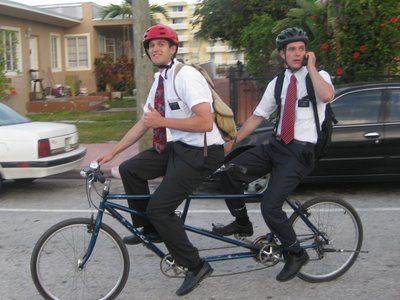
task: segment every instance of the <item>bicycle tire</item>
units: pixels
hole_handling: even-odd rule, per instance
[[[320,250],[324,257],[318,257],[318,247],[306,249],[310,256],[310,260],[300,271],[297,276],[303,280],[314,283],[330,281],[339,277],[349,270],[356,260],[362,245],[363,239],[363,230],[361,221],[356,211],[350,204],[343,200],[335,197],[318,197],[305,202],[302,206],[309,214],[308,219],[322,232],[326,235],[329,240],[329,245],[321,245]],[[296,211],[295,211],[290,217],[290,221],[297,235],[301,245],[310,244],[310,240],[316,241],[315,237],[310,228],[303,222]],[[339,252],[341,248],[344,252]]]
[[[93,221],[88,218],[74,218],[65,220],[52,226],[40,237],[33,250],[30,263],[32,279],[39,293],[46,299],[65,299],[66,297],[76,299],[115,299],[125,286],[129,273],[130,264],[128,252],[125,245],[117,233],[106,224],[102,224],[91,256],[82,270],[77,267],[78,261],[85,254],[92,235],[88,227]]]

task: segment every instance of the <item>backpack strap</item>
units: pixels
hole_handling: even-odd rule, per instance
[[[313,107],[314,117],[317,133],[317,138],[319,138],[321,134],[321,129],[320,125],[318,112],[317,107],[316,98],[314,88],[309,74],[307,74],[306,77],[306,85],[307,93],[311,101]]]
[[[276,80],[274,92],[275,101],[277,106],[276,115],[277,113],[274,129],[275,134],[277,131],[278,126],[280,118],[281,110],[281,96],[283,85],[284,80],[285,76],[285,72],[282,72],[282,73],[278,75]]]
[[[181,98],[177,92],[175,81],[175,79],[178,73],[185,65],[185,64],[179,62],[176,66],[174,70],[173,81],[173,86],[175,93],[180,100]],[[207,157],[208,155],[208,151],[207,140],[206,131],[204,134],[204,149],[203,153],[204,157]]]
[[[173,86],[175,93],[178,97],[180,99],[181,99],[178,94],[177,91],[175,83],[175,79],[179,71],[183,68],[184,64],[179,62],[176,66],[174,70],[173,81]]]

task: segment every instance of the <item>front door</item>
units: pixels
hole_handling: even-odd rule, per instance
[[[39,70],[39,66],[38,49],[38,37],[34,36],[32,36],[29,40],[29,48],[30,58],[29,56],[30,62],[30,69]]]

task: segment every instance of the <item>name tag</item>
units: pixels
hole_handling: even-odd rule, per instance
[[[302,99],[298,100],[298,107],[309,107],[310,105],[310,100],[308,96],[304,97]]]
[[[179,110],[180,108],[180,107],[178,103],[179,102],[171,102],[173,103],[169,103],[170,109],[173,110]]]

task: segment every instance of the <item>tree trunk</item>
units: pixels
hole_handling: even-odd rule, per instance
[[[150,26],[150,13],[148,0],[132,0],[133,34],[133,46],[134,68],[134,75],[136,86],[137,119],[139,120],[143,114],[143,108],[145,103],[153,81],[153,67],[151,62],[147,56],[142,45],[142,41],[144,33]],[[139,142],[139,150],[142,151],[151,147],[152,145],[152,130],[149,130],[142,138]]]

